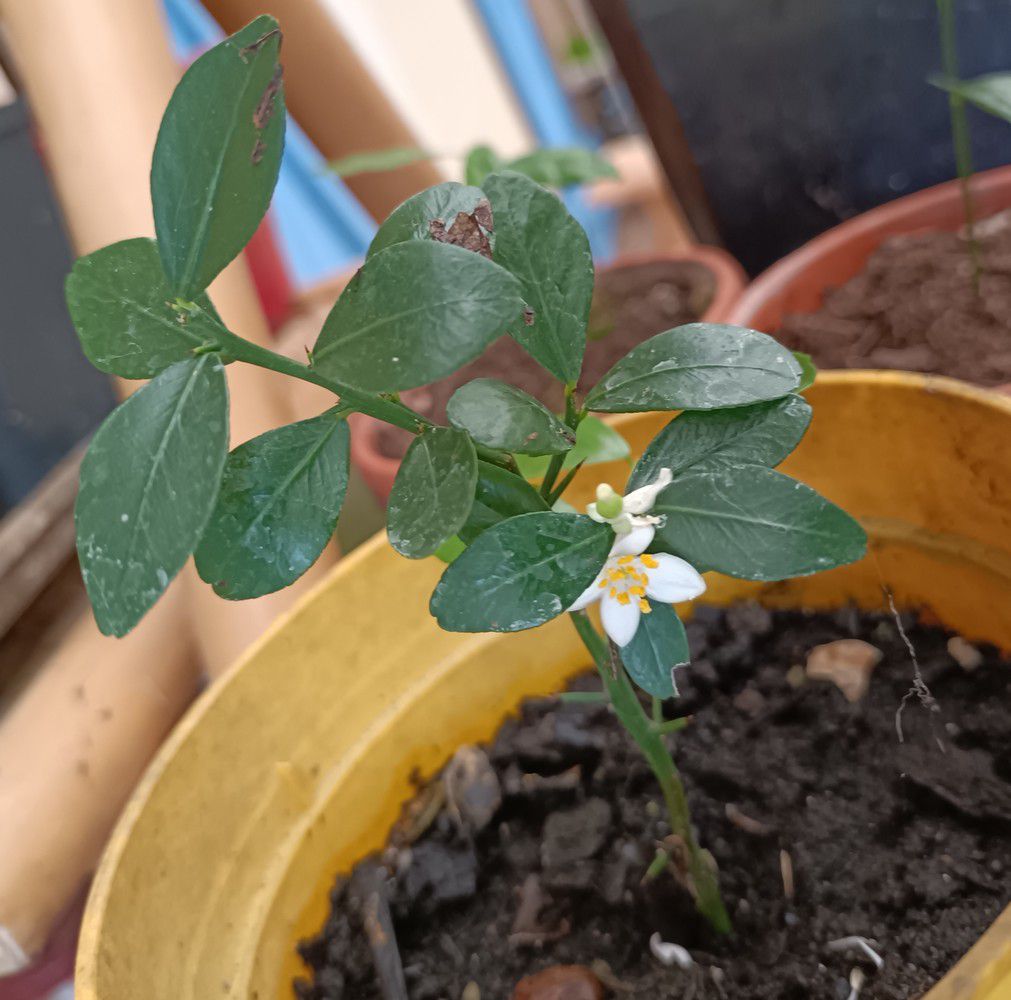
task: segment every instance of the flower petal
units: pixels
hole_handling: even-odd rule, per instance
[[[595,601],[601,598],[606,591],[600,587],[600,583],[604,577],[607,567],[606,563],[590,585],[576,600],[566,611],[577,611],[582,610]]]
[[[658,478],[652,483],[633,491],[625,496],[623,502],[623,511],[634,515],[646,513],[651,509],[658,495],[672,480],[672,471],[668,468],[662,468],[659,472]]]
[[[606,593],[601,603],[601,620],[604,630],[614,643],[620,647],[627,645],[633,638],[638,627],[641,613],[637,600],[631,599],[625,605]]]
[[[631,555],[633,556],[641,554],[652,543],[655,533],[655,528],[651,525],[633,527],[631,531],[617,537],[610,552],[611,556]]]
[[[658,553],[653,556],[658,563],[657,568],[648,570],[649,579],[645,589],[648,597],[664,603],[676,603],[692,599],[702,594],[706,589],[706,583],[700,574],[685,559],[666,553]]]

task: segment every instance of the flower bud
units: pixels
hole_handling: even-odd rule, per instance
[[[616,493],[609,484],[599,484],[596,493],[597,499],[596,508],[601,517],[608,519],[619,517],[623,510],[623,497]]]

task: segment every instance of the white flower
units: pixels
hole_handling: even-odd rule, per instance
[[[652,612],[647,598],[664,603],[676,603],[694,598],[705,592],[706,584],[700,574],[685,560],[667,553],[646,554],[645,550],[653,540],[655,528],[650,524],[633,527],[627,534],[617,536],[608,558],[598,576],[568,610],[575,611],[582,610],[597,600],[601,600],[601,619],[605,632],[617,646],[623,647],[631,641],[639,625],[641,615]]]
[[[648,514],[656,500],[657,496],[672,480],[672,471],[668,468],[662,468],[656,481],[631,492],[623,497],[619,495],[607,484],[599,484],[597,490],[597,501],[588,505],[586,509],[589,517],[599,523],[608,523],[618,535],[626,534],[639,527],[656,526],[662,519]]]

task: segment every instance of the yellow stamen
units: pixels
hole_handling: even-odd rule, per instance
[[[640,598],[639,602],[639,607],[642,614],[650,614],[652,609],[648,601],[644,598]]]
[[[639,557],[642,563],[647,567],[653,569],[658,568],[659,563],[653,555],[648,554],[644,554]]]
[[[627,605],[631,602],[629,596],[627,592],[621,592],[616,595],[616,598],[619,603],[623,605]]]
[[[628,588],[628,592],[634,596],[640,598],[645,597],[645,590],[642,586],[636,585]]]
[[[609,593],[612,598],[617,596],[617,591],[615,587],[611,587]]]
[[[618,563],[622,565],[627,565],[633,561],[634,557],[630,555],[625,555],[618,557]]]
[[[623,571],[619,569],[613,569],[608,571],[607,575],[609,579],[613,582],[617,582],[623,579],[624,575]]]
[[[608,580],[606,579],[602,579],[598,585],[600,589],[605,589],[608,585]]]

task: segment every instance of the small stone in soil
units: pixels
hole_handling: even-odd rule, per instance
[[[612,823],[612,813],[610,805],[601,798],[591,798],[574,809],[552,812],[546,820],[541,848],[541,862],[545,871],[556,871],[593,857],[603,848]]]
[[[947,643],[948,652],[964,671],[971,672],[977,669],[983,663],[983,656],[979,649],[960,636],[952,636]]]
[[[557,965],[521,979],[513,992],[512,1000],[602,1000],[604,994],[600,981],[592,971],[584,966],[572,965]]]
[[[443,774],[443,779],[448,803],[460,825],[472,832],[478,832],[486,827],[502,804],[502,794],[498,778],[484,750],[472,745],[464,745],[457,750]]]
[[[476,891],[477,861],[473,848],[468,845],[451,846],[430,839],[415,845],[411,850],[410,863],[401,881],[405,898],[411,908],[422,907],[428,911],[444,903],[456,902],[473,897]]]

